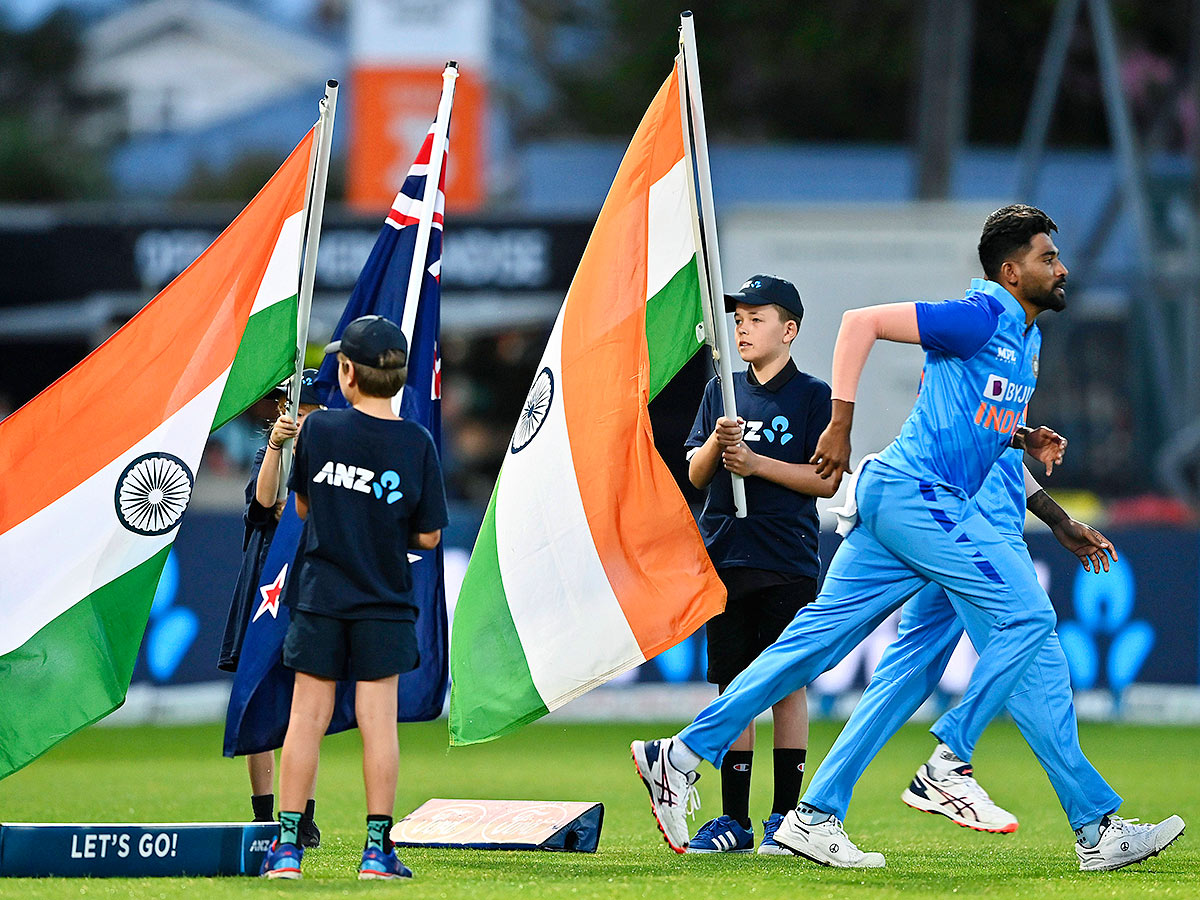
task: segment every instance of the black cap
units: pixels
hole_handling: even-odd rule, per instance
[[[768,274],[757,274],[750,277],[741,287],[737,293],[725,294],[725,307],[727,312],[733,312],[736,304],[757,305],[776,304],[802,319],[804,311],[800,295],[794,285],[783,279]]]
[[[318,368],[306,368],[301,374],[301,386],[299,400],[300,405],[307,405],[324,406],[325,400],[323,393],[317,386]],[[276,390],[286,396],[291,383],[291,377],[277,386]]]
[[[363,365],[382,368],[382,355],[390,351],[400,351],[402,358],[400,364],[392,368],[403,368],[407,363],[407,341],[400,327],[390,320],[379,315],[368,315],[356,319],[347,325],[340,339],[327,345],[324,353],[343,353],[352,361]]]

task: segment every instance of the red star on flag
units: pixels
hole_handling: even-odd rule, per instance
[[[277,618],[280,599],[289,566],[285,564],[281,569],[274,581],[270,584],[260,586],[259,591],[263,599],[251,620],[256,621],[265,613],[269,612],[273,618]]]
[[[439,349],[435,344],[433,371],[431,399],[440,400],[441,396],[441,362]]]

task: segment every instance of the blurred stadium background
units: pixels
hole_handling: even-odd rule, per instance
[[[1082,716],[1200,723],[1200,0],[822,0],[746,0],[695,6],[724,269],[730,283],[764,270],[796,282],[808,310],[794,354],[801,368],[828,380],[833,341],[843,309],[881,301],[957,297],[977,270],[975,245],[985,213],[1015,199],[1038,204],[1055,218],[1070,277],[1069,310],[1046,321],[1040,384],[1029,414],[1070,437],[1067,463],[1046,485],[1076,516],[1106,530],[1122,556],[1115,575],[1088,578],[1047,533],[1030,530],[1031,550],[1057,608]],[[312,123],[326,78],[343,83],[312,324],[314,354],[332,329],[435,106],[444,60],[462,63],[451,145],[443,276],[444,460],[453,511],[447,538],[448,595],[453,599],[522,399],[626,142],[672,62],[681,0],[0,0],[0,337],[0,418],[22,404],[102,342],[210,243]],[[229,687],[214,663],[240,553],[242,487],[272,407],[261,403],[211,438],[190,509],[158,592],[128,703],[113,721],[219,719]],[[702,642],[692,639],[556,715],[606,718],[683,716],[706,698]],[[869,365],[854,436],[856,457],[879,449],[896,432],[917,387],[920,351],[880,347]],[[682,474],[682,441],[712,366],[698,356],[653,404],[656,437],[665,458]],[[887,639],[890,624],[814,687],[815,712],[844,714]],[[946,703],[964,684],[974,656],[963,646],[935,702]],[[703,497],[682,481],[697,512]]]

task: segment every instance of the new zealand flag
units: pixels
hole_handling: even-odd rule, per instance
[[[440,277],[444,213],[445,157],[443,153],[417,312],[414,321],[406,324],[404,314],[434,136],[432,127],[389,213],[332,338],[337,340],[348,323],[362,315],[379,314],[405,326],[410,348],[407,383],[399,399],[399,415],[427,427],[441,453],[440,364]],[[290,616],[283,598],[292,585],[302,527],[290,497],[264,564],[260,597],[248,626],[227,714],[224,747],[226,757],[254,753],[282,746],[290,711],[294,675],[282,665],[281,651]],[[398,721],[422,721],[437,718],[443,707],[447,680],[447,626],[442,547],[431,551],[411,552],[414,599],[420,611],[416,625],[421,660],[419,668],[398,678]],[[334,713],[327,734],[356,727],[353,683],[339,683]],[[327,407],[336,408],[346,405],[338,387],[335,356],[326,357],[317,381],[328,393]]]

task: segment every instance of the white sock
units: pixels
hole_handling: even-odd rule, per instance
[[[693,772],[698,768],[701,758],[676,736],[671,741],[668,752],[668,759],[672,766],[685,774]]]
[[[939,742],[929,760],[928,764],[935,777],[943,777],[952,770],[961,766],[965,763],[944,743]]]

